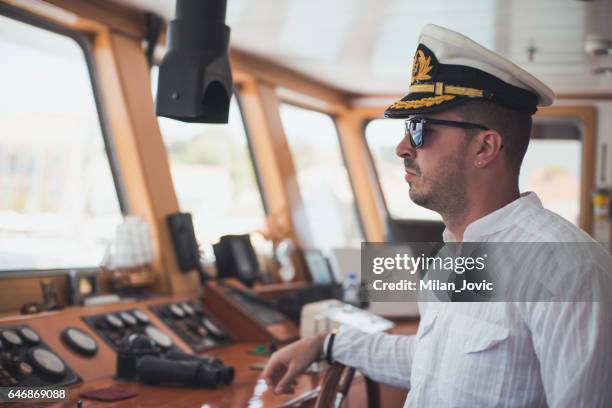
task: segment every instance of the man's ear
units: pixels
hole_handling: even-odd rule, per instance
[[[475,136],[476,148],[476,154],[474,157],[474,161],[473,165],[478,168],[483,168],[487,166],[495,160],[501,152],[500,152],[503,147],[503,142],[502,137],[497,131],[490,129],[481,132]]]

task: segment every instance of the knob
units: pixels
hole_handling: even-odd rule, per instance
[[[128,312],[121,312],[119,315],[120,317],[123,321],[124,322],[130,326],[133,326],[138,324],[138,322],[134,316]]]
[[[6,330],[1,333],[1,337],[8,346],[18,347],[22,345],[24,343],[23,342],[19,336],[15,331],[11,330]]]
[[[19,330],[19,334],[20,332],[22,338],[28,343],[34,345],[39,343],[40,342],[40,338],[38,334],[35,331],[28,327],[24,327],[20,329]]]
[[[169,306],[169,309],[173,317],[177,319],[182,319],[184,316],[185,318],[185,313],[181,307],[178,305],[174,304]]]
[[[110,314],[105,316],[105,320],[111,328],[116,330],[120,330],[124,328],[124,323],[116,316],[112,314]]]
[[[187,303],[183,303],[182,306],[183,311],[189,316],[194,316],[195,314],[195,310]]]
[[[134,310],[133,313],[134,315],[140,323],[145,324],[149,323],[150,321],[148,315],[140,310]]]

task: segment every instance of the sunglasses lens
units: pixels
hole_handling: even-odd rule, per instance
[[[410,137],[410,141],[413,148],[418,148],[422,146],[423,142],[423,123],[420,121],[406,121],[406,132]]]

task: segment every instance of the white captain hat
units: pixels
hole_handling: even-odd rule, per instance
[[[550,106],[554,99],[554,92],[540,80],[507,59],[459,33],[430,23],[424,27],[419,38],[419,43],[413,60],[411,81],[408,94],[385,110],[385,117],[396,118],[404,118],[416,114],[436,112],[450,108],[475,98],[486,99],[511,109],[531,115],[537,111],[537,106]]]

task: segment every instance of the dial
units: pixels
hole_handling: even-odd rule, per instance
[[[172,347],[173,343],[170,337],[165,333],[156,327],[154,326],[146,326],[145,332],[156,344],[165,349]]]
[[[179,305],[175,304],[169,306],[169,309],[174,318],[180,319],[184,317],[185,316],[185,312],[184,311]]]
[[[130,326],[137,325],[138,323],[136,319],[131,313],[127,312],[121,312],[119,315],[122,320]]]
[[[87,356],[92,356],[96,354],[98,350],[97,343],[94,338],[87,333],[79,329],[70,327],[64,330],[61,335],[62,341],[72,350],[80,354]]]
[[[189,316],[193,316],[195,315],[195,311],[188,303],[184,303],[181,305],[184,312]]]
[[[201,317],[201,321],[203,325],[209,333],[210,333],[215,337],[219,338],[224,337],[226,336],[224,332],[214,323],[209,319],[205,317]]]
[[[35,331],[28,327],[24,327],[18,330],[21,335],[26,341],[27,342],[31,344],[37,344],[40,342],[40,338],[38,334]]]
[[[148,315],[140,310],[134,310],[133,313],[136,317],[140,323],[144,323],[145,324],[150,322]]]
[[[121,319],[119,319],[116,315],[110,314],[105,316],[105,319],[107,323],[111,326],[111,328],[118,330],[122,329],[124,326],[124,324]]]
[[[39,347],[37,347],[30,350],[29,354],[33,364],[34,364],[37,369],[48,375],[59,377],[65,373],[66,367],[62,360],[54,353],[46,349]]]
[[[17,346],[21,346],[23,343],[21,339],[17,333],[15,331],[11,330],[6,330],[1,333],[2,338],[8,345]]]

